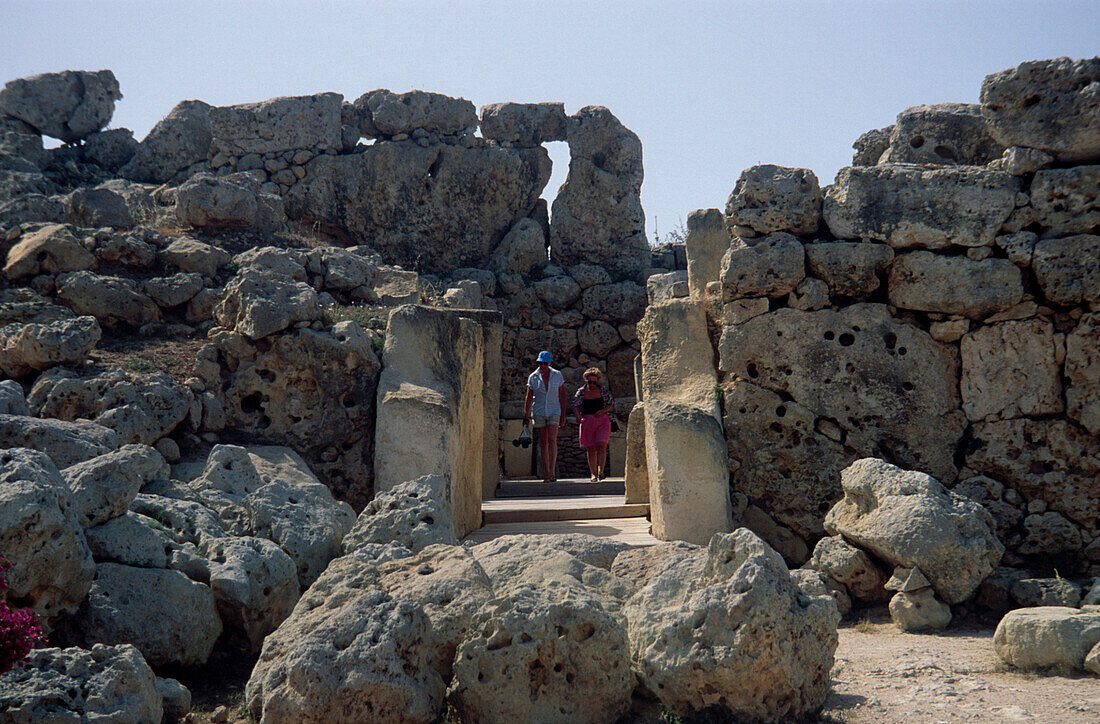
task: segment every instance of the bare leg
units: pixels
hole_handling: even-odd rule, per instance
[[[599,471],[598,458],[597,451],[595,446],[586,447],[585,449],[591,477],[595,478],[598,477]]]
[[[545,428],[547,431],[548,447],[548,462],[549,480],[556,481],[557,438],[559,429],[557,425],[549,425]]]
[[[550,457],[550,443],[549,426],[537,428],[541,462],[543,470],[543,481],[548,482],[552,477]]]
[[[604,479],[607,475],[607,469],[606,465],[607,457],[607,443],[601,443],[596,445],[597,466],[599,477]]]

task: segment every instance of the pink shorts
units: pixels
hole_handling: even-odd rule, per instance
[[[579,429],[580,446],[586,448],[601,444],[608,444],[610,435],[610,417],[606,415],[599,416],[593,415],[586,415],[581,418]]]

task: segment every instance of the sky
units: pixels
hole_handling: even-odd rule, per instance
[[[217,106],[335,90],[351,100],[375,88],[427,90],[467,98],[477,106],[500,101],[563,101],[570,114],[589,104],[606,106],[642,139],[645,170],[642,198],[649,238],[664,237],[696,208],[722,207],[742,170],[759,162],[811,168],[825,186],[852,157],[851,143],[864,131],[890,124],[899,111],[916,104],[977,101],[984,76],[1031,59],[1100,56],[1100,3],[1096,0],[972,0],[928,2],[856,1],[683,2],[546,2],[367,2],[88,0],[0,0],[0,82],[36,73],[69,69],[113,69],[124,94],[110,126],[131,128],[139,139],[181,99],[199,99]],[[548,144],[555,171],[544,195],[551,199],[567,172],[568,151],[564,143]]]

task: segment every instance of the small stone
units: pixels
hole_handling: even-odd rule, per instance
[[[224,705],[219,705],[213,712],[210,717],[211,724],[223,724],[228,721],[229,715],[229,709]]]

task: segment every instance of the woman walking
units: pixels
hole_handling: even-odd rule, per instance
[[[579,423],[580,446],[585,449],[592,483],[606,478],[606,464],[607,450],[611,429],[610,413],[613,407],[613,398],[608,388],[601,384],[602,374],[600,370],[594,367],[586,370],[584,376],[586,383],[576,391],[572,403],[573,412]]]

